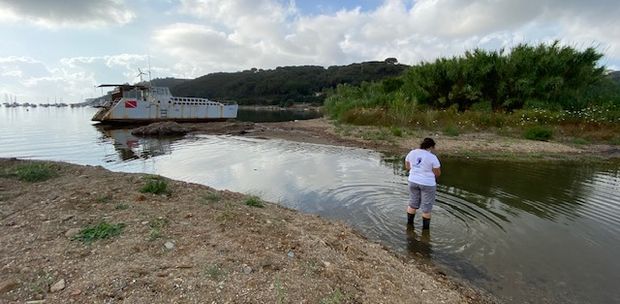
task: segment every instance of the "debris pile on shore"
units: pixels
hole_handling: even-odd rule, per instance
[[[191,129],[183,126],[178,123],[170,121],[165,122],[159,122],[136,128],[131,131],[131,134],[137,136],[163,136],[180,135],[184,135],[191,131]]]

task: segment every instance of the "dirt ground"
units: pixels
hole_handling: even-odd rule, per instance
[[[418,130],[410,132],[405,132],[400,136],[395,136],[388,131],[373,127],[343,125],[338,126],[326,118],[317,119],[269,123],[227,122],[200,124],[189,124],[195,133],[210,134],[225,134],[272,139],[281,139],[311,143],[348,146],[372,149],[377,151],[404,155],[413,148],[417,148],[424,137],[433,137],[437,143],[436,152],[439,156],[458,156],[482,158],[495,158],[527,160],[554,159],[580,159],[589,158],[595,160],[620,158],[620,147],[611,145],[573,145],[564,143],[536,141],[503,136],[491,133],[467,133],[456,136],[447,136],[437,132]]]
[[[405,259],[364,238],[343,224],[326,221],[318,216],[303,214],[268,203],[261,208],[245,205],[253,199],[242,194],[215,190],[205,186],[165,179],[172,193],[167,196],[139,192],[151,177],[143,174],[114,173],[100,167],[82,166],[60,163],[49,163],[56,176],[48,180],[34,183],[20,180],[10,173],[30,162],[11,159],[0,159],[0,278],[0,303],[439,303],[483,303],[492,301],[489,297],[461,284],[455,283],[439,272],[417,260]],[[83,228],[103,222],[125,225],[119,235],[87,244],[75,238]]]

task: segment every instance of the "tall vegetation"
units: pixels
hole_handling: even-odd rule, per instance
[[[326,108],[331,116],[350,122],[365,124],[365,120],[390,124],[405,124],[413,122],[412,117],[425,109],[446,110],[461,112],[468,110],[502,112],[513,112],[520,109],[538,109],[577,112],[590,106],[609,107],[618,107],[620,103],[620,85],[610,77],[606,76],[604,68],[597,64],[603,55],[591,47],[581,51],[569,46],[563,46],[557,42],[533,46],[521,44],[508,51],[489,51],[478,49],[466,52],[463,56],[448,58],[440,58],[432,62],[425,62],[410,68],[400,77],[369,83],[363,83],[359,86],[341,85],[331,92],[326,101]]]

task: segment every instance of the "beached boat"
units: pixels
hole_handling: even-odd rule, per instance
[[[105,102],[97,113],[93,116],[92,120],[102,122],[114,122],[137,123],[161,121],[210,121],[231,119],[237,116],[238,104],[225,104],[204,98],[184,97],[174,97],[166,87],[153,87],[145,85],[112,85],[106,84],[99,87],[115,87],[110,100]]]

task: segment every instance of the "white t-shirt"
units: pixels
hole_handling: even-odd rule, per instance
[[[411,166],[408,179],[411,182],[427,186],[436,186],[436,181],[435,176],[432,170],[434,168],[440,168],[440,163],[437,157],[433,154],[426,150],[422,149],[414,149],[406,156],[405,160],[409,162]]]

